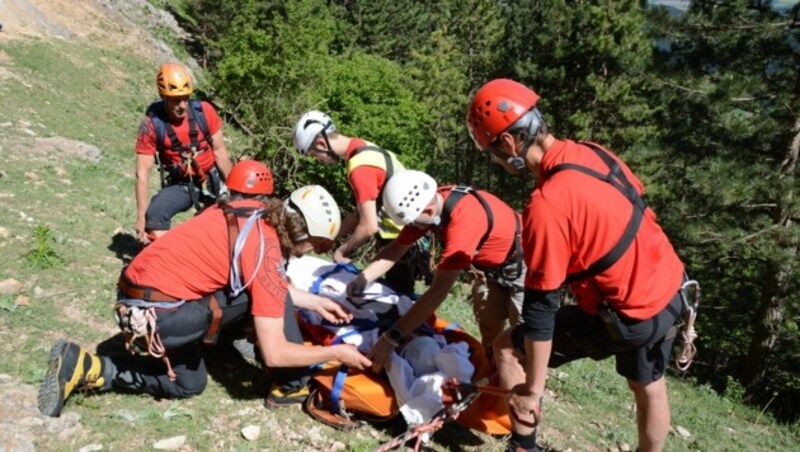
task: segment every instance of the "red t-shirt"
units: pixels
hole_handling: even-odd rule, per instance
[[[497,267],[505,261],[514,242],[516,227],[515,217],[520,216],[511,207],[492,194],[478,189],[479,194],[486,200],[493,214],[493,229],[481,248],[477,249],[479,243],[488,228],[488,221],[486,213],[480,202],[474,195],[468,194],[460,199],[450,213],[450,221],[440,233],[444,247],[438,267],[444,270],[462,270],[468,268],[473,262],[479,266],[487,268]],[[397,240],[401,245],[411,245],[433,226],[423,229],[413,226],[404,227]],[[445,186],[438,189],[438,193],[442,195],[444,206],[454,186]]]
[[[359,205],[369,201],[377,200],[378,196],[386,181],[386,171],[378,167],[367,165],[361,165],[352,170],[348,176],[349,180],[354,196],[356,204]],[[345,161],[349,160],[353,153],[356,149],[367,145],[367,142],[358,138],[353,138],[348,145],[345,156]]]
[[[140,125],[135,148],[137,154],[148,155],[155,155],[157,151],[157,139],[152,118],[146,117]],[[201,150],[207,151],[197,154],[196,158],[199,166],[204,173],[214,167],[215,161],[212,150],[208,148],[208,142],[204,140],[202,132],[198,126],[198,140]],[[170,124],[174,130],[178,139],[184,147],[188,149],[190,144],[188,113],[183,118],[175,122],[168,121],[165,115],[162,119]],[[222,122],[213,106],[202,100],[201,105],[207,122],[209,134],[213,136],[222,128]],[[178,152],[172,151],[172,144],[169,137],[165,132],[164,145],[166,150],[163,163],[170,164],[182,164],[182,159]]]
[[[150,287],[176,298],[188,300],[196,300],[229,286],[230,262],[227,224],[222,210],[214,205],[200,214],[181,224],[147,247],[133,259],[125,271],[126,276],[135,284]],[[241,255],[241,262],[243,283],[249,281],[255,271],[257,275],[248,287],[252,302],[251,311],[254,316],[273,317],[283,317],[285,301],[288,286],[283,271],[284,263],[277,234],[271,225],[262,219],[261,224],[264,240],[264,256],[262,265],[257,268],[259,244],[258,228],[252,228]],[[236,201],[231,204],[235,207],[257,207],[262,205],[255,201]],[[240,218],[239,222],[242,227],[247,218]]]
[[[607,174],[610,170],[591,149],[572,141],[556,140],[543,156],[540,173],[545,175],[535,188],[524,213],[523,244],[528,271],[525,284],[526,288],[538,290],[556,290],[563,284],[568,274],[575,273],[586,269],[609,251],[620,239],[631,217],[633,206],[627,198],[609,184],[575,170],[562,170],[548,178],[547,173],[557,164],[574,163]],[[656,222],[656,217],[651,209],[647,209],[637,234],[631,245],[617,262],[604,272],[590,279],[571,284],[580,307],[590,314],[596,314],[601,292],[608,304],[632,319],[646,319],[661,311],[677,292],[682,280],[683,265],[665,234]],[[641,195],[644,187],[626,165],[614,156],[620,163],[625,175]]]

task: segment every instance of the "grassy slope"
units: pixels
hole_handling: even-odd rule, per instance
[[[54,338],[65,337],[94,346],[116,332],[110,314],[115,279],[123,261],[112,239],[120,227],[130,229],[134,218],[132,147],[136,128],[146,103],[152,99],[153,64],[122,50],[103,49],[87,42],[33,40],[4,43],[0,48],[8,56],[2,64],[17,77],[0,79],[0,168],[7,174],[0,178],[0,224],[11,231],[9,239],[0,239],[0,280],[12,277],[24,283],[30,306],[15,307],[10,297],[0,298],[0,373],[13,374],[26,383],[37,384],[43,373],[47,352]],[[338,439],[354,450],[369,450],[397,430],[343,434],[316,423],[295,408],[270,413],[261,407],[258,371],[243,367],[231,356],[209,362],[212,379],[204,395],[185,401],[156,401],[146,396],[117,394],[72,397],[66,409],[81,413],[85,431],[66,438],[39,437],[40,449],[75,449],[93,442],[124,451],[149,447],[155,439],[185,434],[192,449],[325,449]],[[553,392],[545,404],[546,424],[542,434],[545,444],[557,449],[607,450],[623,443],[636,447],[634,417],[630,409],[631,398],[622,379],[614,375],[613,363],[581,362],[554,371],[550,386]],[[673,422],[691,432],[690,438],[670,437],[669,450],[797,450],[797,429],[778,426],[769,417],[722,398],[708,390],[672,378]],[[27,121],[38,136],[58,136],[83,141],[101,148],[103,158],[97,163],[55,156],[33,156],[25,150],[33,140],[21,130],[19,121]],[[56,235],[55,251],[66,260],[62,267],[37,270],[26,264],[25,254],[33,248],[33,226],[45,223]],[[468,449],[501,450],[502,442],[490,438],[471,436],[452,426],[437,435],[435,445],[469,443]],[[455,296],[443,306],[444,316],[458,321],[473,333],[476,327],[462,296]],[[238,432],[247,422],[262,426],[262,435],[256,442],[247,443]],[[39,180],[24,177],[34,171]],[[58,176],[57,167],[68,174]]]

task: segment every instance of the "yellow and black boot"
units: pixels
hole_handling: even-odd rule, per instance
[[[101,358],[84,350],[75,343],[60,340],[55,343],[50,352],[48,369],[43,382],[40,386],[37,399],[39,409],[42,414],[55,417],[60,416],[66,400],[75,390],[106,389],[110,388],[110,378],[104,375],[104,366]]]

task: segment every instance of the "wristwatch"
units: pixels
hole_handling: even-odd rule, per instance
[[[389,343],[396,347],[398,346],[400,342],[403,338],[402,332],[396,327],[392,327],[384,333],[384,335]]]

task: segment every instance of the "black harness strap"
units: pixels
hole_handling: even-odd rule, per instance
[[[617,243],[603,256],[593,263],[585,270],[567,275],[566,282],[570,283],[591,278],[605,271],[618,261],[631,245],[640,227],[647,205],[625,175],[619,162],[614,159],[609,153],[593,143],[581,142],[581,144],[592,150],[606,165],[609,169],[608,173],[604,174],[590,168],[575,164],[567,163],[556,165],[549,173],[549,177],[562,170],[574,170],[610,184],[628,199],[633,206],[631,216],[625,230]]]
[[[479,242],[477,248],[479,250],[488,238],[494,226],[494,219],[493,214],[487,202],[473,187],[466,185],[458,185],[451,190],[451,193],[444,205],[440,217],[441,219],[439,227],[439,231],[443,231],[450,222],[450,216],[452,211],[461,199],[468,194],[473,195],[481,204],[486,214],[488,225],[487,229],[484,233]]]
[[[378,146],[370,145],[366,145],[357,148],[353,151],[350,158],[352,158],[361,153],[367,151],[371,151],[380,153],[384,157],[386,177],[385,179],[384,186],[380,188],[376,201],[377,212],[380,212],[382,208],[382,201],[385,184],[394,174],[394,167],[393,160],[388,150],[385,149]]]

